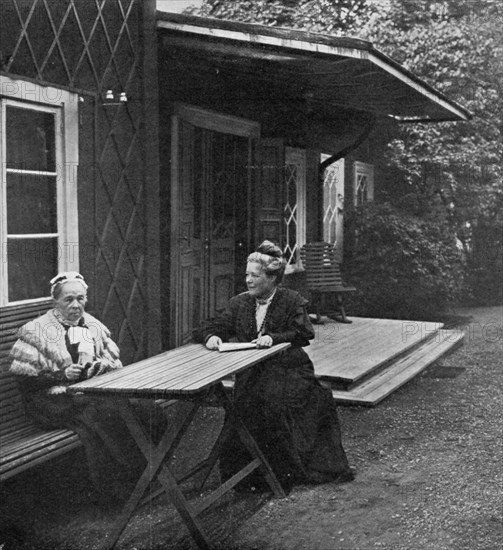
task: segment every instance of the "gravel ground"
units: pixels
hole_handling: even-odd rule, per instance
[[[425,371],[374,409],[340,408],[346,450],[358,473],[356,481],[337,489],[328,485],[315,489],[299,490],[283,502],[274,502],[252,518],[239,535],[252,543],[240,544],[239,548],[269,548],[350,549],[383,548],[396,550],[441,549],[503,549],[502,507],[503,471],[502,425],[503,397],[502,361],[503,333],[503,307],[459,311],[464,320],[458,328],[466,332],[465,345]],[[305,522],[299,515],[294,534],[281,543],[283,529],[287,528],[282,519],[286,511],[315,499],[316,506],[309,505]],[[267,523],[268,535],[260,526]]]
[[[375,408],[340,407],[344,443],[351,465],[358,471],[355,482],[341,485],[327,484],[315,487],[297,487],[286,499],[272,500],[258,496],[230,496],[219,506],[212,509],[203,519],[217,550],[362,550],[371,549],[394,550],[490,550],[503,548],[502,490],[503,486],[502,438],[503,380],[501,374],[503,343],[503,307],[459,310],[459,330],[466,331],[465,345],[426,370]],[[0,536],[0,549],[99,549],[117,511],[101,509],[89,503],[84,469],[77,453],[73,458],[33,471],[2,486]],[[120,549],[152,550],[156,548],[191,549],[196,548],[174,512],[161,500],[136,514],[118,545]],[[221,416],[216,409],[207,409],[179,454],[185,462],[203,451],[217,432]]]

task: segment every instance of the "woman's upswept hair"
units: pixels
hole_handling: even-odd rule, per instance
[[[248,262],[252,262],[259,263],[268,277],[276,276],[276,283],[279,284],[283,278],[286,266],[286,261],[283,255],[281,248],[268,240],[264,240],[258,247],[257,250],[249,255],[247,259]]]

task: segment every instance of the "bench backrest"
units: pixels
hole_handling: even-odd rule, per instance
[[[0,309],[0,435],[5,435],[21,428],[29,423],[26,418],[22,399],[15,376],[11,375],[8,371],[11,361],[9,353],[17,337],[17,331],[22,325],[46,312],[50,307],[50,301],[45,301],[34,304],[8,307]]]
[[[313,289],[330,286],[344,286],[339,266],[333,244],[325,242],[311,242],[302,246],[300,253],[302,263],[306,276],[306,284],[308,289]]]

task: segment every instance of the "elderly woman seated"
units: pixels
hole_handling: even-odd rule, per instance
[[[84,446],[89,467],[90,476],[96,489],[105,491],[98,496],[102,499],[115,499],[122,495],[128,480],[135,481],[144,466],[144,459],[137,448],[120,416],[114,409],[113,403],[100,399],[67,392],[67,387],[75,382],[105,373],[123,366],[119,358],[119,350],[106,326],[97,319],[84,311],[87,299],[87,285],[79,272],[60,273],[51,280],[51,291],[54,307],[43,315],[27,323],[19,330],[18,339],[11,351],[12,363],[10,369],[17,376],[24,399],[27,415],[44,429],[68,428],[78,433]]]

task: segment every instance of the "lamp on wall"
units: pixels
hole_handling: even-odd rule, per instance
[[[119,105],[128,102],[128,98],[126,92],[122,91],[114,94],[114,91],[111,89],[107,89],[105,96],[105,101],[101,104],[106,105]]]

